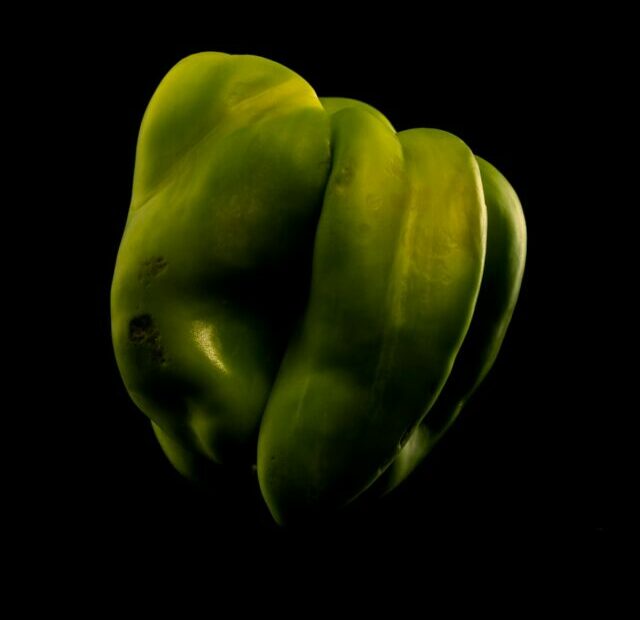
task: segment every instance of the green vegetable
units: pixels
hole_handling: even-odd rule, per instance
[[[173,465],[186,476],[199,479],[209,467],[257,467],[260,489],[276,521],[285,523],[317,517],[350,502],[369,487],[382,494],[399,484],[431,449],[493,364],[514,309],[524,268],[526,233],[520,202],[504,177],[451,134],[430,128],[396,132],[387,119],[371,106],[349,99],[320,99],[303,79],[281,65],[259,57],[204,53],[187,57],[168,73],[151,100],[140,128],[131,206],[117,260],[111,298],[113,340],[118,365],[131,398],[150,419],[161,446]]]

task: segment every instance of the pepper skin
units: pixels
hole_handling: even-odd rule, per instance
[[[137,147],[132,202],[117,259],[111,294],[112,330],[116,359],[126,387],[137,406],[149,417],[162,449],[179,472],[197,480],[208,467],[256,467],[264,499],[278,524],[318,518],[349,503],[370,487],[382,494],[399,484],[430,450],[493,363],[515,305],[524,266],[526,236],[520,203],[505,179],[455,136],[432,128],[398,132],[374,107],[349,99],[319,99],[305,80],[279,64],[259,57],[204,53],[184,58],[162,81],[143,118]]]
[[[464,405],[486,376],[497,357],[516,305],[524,270],[526,255],[526,226],[520,202],[514,190],[501,173],[486,161],[478,157],[488,215],[487,248],[482,282],[472,323],[459,352],[454,366],[438,399],[392,464],[376,482],[376,492],[387,493],[402,482],[428,454],[457,417]]]

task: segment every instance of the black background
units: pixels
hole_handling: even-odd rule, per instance
[[[253,14],[250,21],[213,22],[195,32],[191,26],[123,28],[110,23],[100,35],[76,31],[42,50],[33,72],[45,71],[39,103],[46,109],[42,154],[50,199],[39,205],[46,277],[40,285],[55,327],[48,336],[47,372],[45,422],[38,427],[47,449],[36,454],[37,474],[31,497],[46,515],[50,536],[73,546],[108,546],[127,540],[134,545],[220,549],[260,543],[306,548],[348,540],[365,544],[371,540],[399,549],[467,536],[473,539],[601,534],[619,517],[612,485],[610,432],[616,407],[614,386],[622,375],[608,349],[620,299],[617,279],[606,262],[616,250],[611,238],[619,224],[607,216],[617,209],[610,182],[618,162],[607,148],[611,136],[625,130],[618,113],[622,99],[618,55],[623,53],[601,39],[608,26],[506,15],[490,29],[471,15],[463,27],[452,17],[393,18],[374,25],[330,20],[311,29],[309,19],[298,15],[288,25]],[[521,296],[502,351],[489,377],[427,462],[398,491],[365,509],[348,511],[340,520],[304,530],[284,530],[274,525],[257,495],[240,490],[233,479],[209,494],[193,488],[171,469],[157,446],[147,420],[131,402],[118,375],[110,339],[109,292],[113,267],[129,204],[137,133],[147,102],[164,74],[186,54],[207,50],[257,54],[281,62],[305,77],[320,95],[354,97],[376,106],[400,130],[423,125],[453,132],[502,171],[520,195],[528,225],[528,256]]]

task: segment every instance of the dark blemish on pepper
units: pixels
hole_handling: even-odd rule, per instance
[[[129,322],[129,340],[134,344],[148,348],[153,360],[163,365],[166,364],[167,360],[162,347],[160,335],[158,328],[154,324],[151,315],[147,314],[143,314],[135,317]]]
[[[146,287],[150,284],[152,280],[166,270],[168,263],[162,256],[156,256],[142,262],[139,274],[139,279]]]

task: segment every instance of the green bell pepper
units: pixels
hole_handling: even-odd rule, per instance
[[[206,53],[186,57],[166,75],[147,108],[139,133],[131,205],[117,259],[111,294],[112,332],[117,363],[130,397],[150,419],[162,449],[180,473],[195,479],[210,467],[257,467],[259,487],[277,523],[307,520],[348,504],[368,488],[383,494],[400,483],[431,449],[490,368],[498,352],[516,302],[525,262],[526,234],[520,202],[506,180],[455,136],[432,128],[396,132],[385,117],[367,104],[348,99],[320,99],[301,77],[281,65],[259,57]]]

